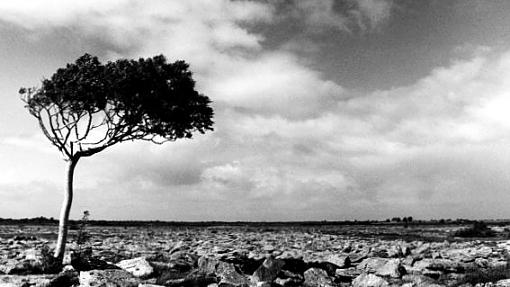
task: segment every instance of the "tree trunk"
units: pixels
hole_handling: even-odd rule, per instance
[[[62,261],[64,256],[66,242],[68,229],[68,223],[69,215],[72,203],[73,195],[73,180],[74,170],[77,163],[80,157],[75,157],[70,160],[67,171],[67,183],[66,190],[63,201],[59,221],[59,225],[57,245],[55,251],[54,256],[60,261]]]

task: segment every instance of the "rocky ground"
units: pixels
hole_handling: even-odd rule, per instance
[[[73,242],[69,242],[64,267],[57,270],[52,269],[50,251],[53,246],[54,228],[24,227],[22,231],[12,227],[0,227],[0,286],[211,286],[430,286],[510,286],[510,271],[509,260],[510,240],[456,240],[446,236],[451,231],[446,229],[431,231],[434,227],[415,227],[405,229],[406,234],[425,234],[425,229],[435,234],[435,240],[420,240],[419,235],[413,240],[396,239],[399,234],[391,231],[392,236],[382,236],[377,232],[368,235],[354,230],[378,230],[374,227],[337,227],[334,231],[311,228],[257,228],[227,227],[191,228],[187,229],[96,227],[90,229],[91,238],[80,246]]]

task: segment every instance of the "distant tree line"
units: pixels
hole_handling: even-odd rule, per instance
[[[413,222],[413,217],[411,216],[407,217],[403,217],[401,218],[399,217],[395,217],[391,218],[391,221],[390,219],[386,219],[386,222],[394,222],[401,223],[399,222],[409,223]]]
[[[406,224],[435,225],[450,224],[454,225],[471,224],[478,221],[467,219],[441,219],[417,220],[410,216],[406,217],[395,217],[384,220],[354,220],[332,221],[323,220],[321,221],[274,221],[268,222],[264,221],[260,222],[250,221],[168,221],[153,220],[151,221],[137,220],[89,220],[89,224],[93,226],[117,226],[136,227],[140,226],[153,227],[205,227],[214,226],[218,227],[225,226],[286,226],[290,225],[297,226],[324,226],[347,225],[373,225],[396,224]],[[8,218],[0,218],[0,225],[54,225],[58,224],[58,220],[52,217],[41,217],[16,219]],[[501,225],[510,224],[510,220],[499,220],[495,221],[486,221],[493,225]],[[81,220],[70,220],[70,224],[79,224]]]

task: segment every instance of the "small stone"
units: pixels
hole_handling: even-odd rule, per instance
[[[275,284],[282,286],[289,286],[291,285],[293,280],[290,278],[286,278],[284,279],[280,278],[276,278],[274,281]]]
[[[71,265],[66,265],[62,268],[62,272],[72,272],[76,271],[74,267]]]

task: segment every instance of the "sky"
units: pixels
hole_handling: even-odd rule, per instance
[[[58,217],[64,191],[66,163],[58,151],[44,136],[17,94],[20,87],[37,86],[61,67],[86,53],[97,55],[103,62],[124,58],[138,58],[164,54],[169,61],[184,60],[190,64],[197,90],[210,98],[215,112],[213,132],[160,145],[143,142],[124,142],[80,161],[75,172],[75,192],[71,218],[79,218],[86,209],[93,219],[163,220],[195,221],[214,220],[239,221],[384,219],[397,216],[411,216],[422,219],[459,218],[510,218],[510,1],[358,0],[243,1],[211,0],[170,1],[94,0],[76,2],[61,0],[0,1],[0,218]]]

